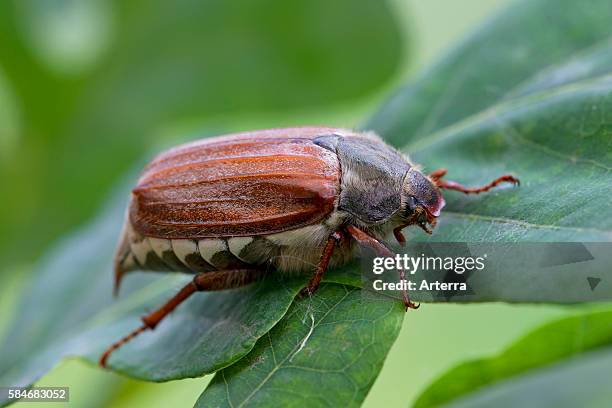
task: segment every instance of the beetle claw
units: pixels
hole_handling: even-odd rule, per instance
[[[313,294],[313,290],[312,292],[309,287],[305,287],[301,289],[298,295],[301,298],[309,297]]]
[[[420,305],[409,300],[404,302],[405,310],[406,312],[410,309],[416,310],[420,308],[421,305]]]

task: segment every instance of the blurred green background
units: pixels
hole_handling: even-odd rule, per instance
[[[488,16],[506,4],[506,0],[421,1],[321,0],[297,1],[261,0],[226,2],[218,0],[194,1],[15,0],[0,2],[0,266],[0,337],[32,263],[56,240],[95,214],[113,187],[159,149],[201,135],[279,126],[325,124],[346,127],[358,127],[393,89],[433,61]],[[492,305],[430,305],[406,316],[403,330],[366,402],[366,406],[406,406],[428,382],[458,361],[499,350],[526,329],[564,311],[555,307]],[[75,361],[64,361],[36,385],[70,386],[72,406],[191,406],[206,385],[208,377],[154,385],[127,379]]]

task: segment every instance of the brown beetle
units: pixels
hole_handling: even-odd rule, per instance
[[[103,367],[112,352],[143,331],[153,328],[177,306],[195,292],[227,289],[242,286],[262,277],[270,267],[285,272],[313,271],[312,277],[302,293],[314,293],[328,267],[343,264],[351,258],[356,244],[371,248],[382,256],[394,256],[381,240],[392,231],[399,243],[404,243],[403,228],[415,224],[430,234],[445,202],[439,189],[451,189],[467,193],[484,192],[502,182],[519,183],[513,176],[505,175],[482,187],[467,188],[455,182],[441,180],[447,170],[438,170],[426,176],[403,155],[383,142],[374,134],[327,127],[306,127],[256,131],[207,139],[180,146],[159,155],[146,168],[133,192],[115,261],[115,290],[126,272],[138,269],[195,272],[195,278],[162,307],[144,317],[142,326],[110,347],[99,360]],[[417,307],[404,292],[404,303],[407,308]]]

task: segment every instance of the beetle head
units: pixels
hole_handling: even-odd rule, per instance
[[[434,183],[415,168],[410,168],[406,175],[403,185],[402,200],[404,204],[402,210],[402,216],[405,221],[403,225],[397,228],[395,232],[396,237],[401,244],[404,239],[397,235],[401,229],[409,225],[416,224],[429,234],[432,228],[436,225],[437,218],[445,204],[445,202],[440,190]]]

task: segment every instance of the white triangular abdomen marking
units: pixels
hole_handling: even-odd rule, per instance
[[[240,259],[244,262],[249,263],[249,262],[242,258],[240,256],[241,251],[249,244],[253,241],[253,237],[236,237],[228,239],[228,246],[231,253],[235,256]]]
[[[227,245],[225,241],[220,239],[203,239],[198,242],[198,247],[201,257],[209,263],[209,264],[214,265],[212,261],[213,257],[218,253],[227,251],[228,249]]]
[[[199,254],[199,250],[195,241],[187,239],[174,239],[170,241],[174,252],[181,262],[185,264],[187,267],[191,268],[186,259],[188,255],[193,254]]]
[[[148,253],[153,251],[150,245],[148,240],[143,238],[141,241],[131,241],[131,251],[135,258],[136,258],[140,265],[145,266]]]
[[[168,251],[172,251],[172,246],[170,240],[158,238],[148,237],[149,243],[152,249],[160,259],[163,259],[163,253]]]

